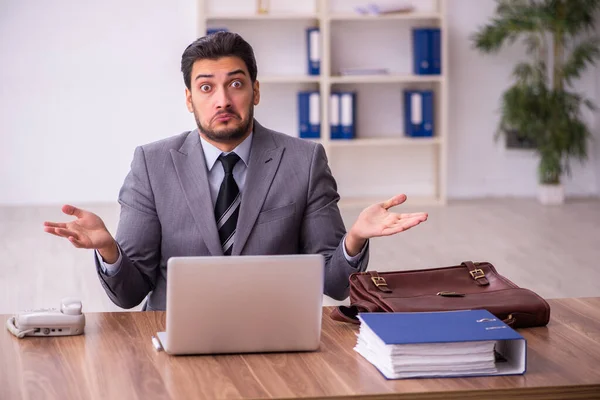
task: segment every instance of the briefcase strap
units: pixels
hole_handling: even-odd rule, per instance
[[[484,271],[471,261],[465,261],[460,264],[464,266],[468,269],[471,276],[475,281],[477,285],[482,286],[486,286],[490,284],[486,276]]]
[[[340,306],[333,308],[330,314],[330,318],[336,321],[358,324],[359,320],[356,317],[357,313],[357,309],[355,307]],[[350,316],[354,313],[354,317]]]
[[[389,288],[385,279],[379,275],[377,271],[368,271],[368,272],[371,276],[371,281],[375,286],[378,289],[386,293],[392,293],[392,290]]]
[[[330,313],[330,317],[335,320],[343,322],[348,322],[356,324],[360,322],[357,317],[360,312],[378,312],[382,311],[378,306],[373,303],[366,301],[358,301],[349,306],[338,306]]]

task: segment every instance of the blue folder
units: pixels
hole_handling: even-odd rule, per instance
[[[311,28],[307,28],[306,31],[307,59],[308,75],[320,75],[320,48],[321,44],[320,37],[320,31],[318,27]]]
[[[430,38],[431,42],[431,73],[437,75],[441,74],[441,30],[438,28],[429,29]]]
[[[429,28],[415,28],[412,30],[413,48],[413,73],[417,75],[426,75],[432,73],[431,61],[430,34]]]
[[[298,93],[298,105],[299,137],[310,139],[320,138],[321,123],[320,112],[320,93],[317,91],[305,91]]]
[[[434,122],[435,118],[434,107],[434,93],[430,90],[418,91],[420,90],[404,90],[404,113],[405,135],[409,137],[430,137],[434,136]]]
[[[522,336],[488,311],[484,310],[467,310],[463,311],[431,312],[397,313],[359,313],[360,319],[366,323],[386,344],[404,344],[481,341],[488,340],[525,340]],[[499,329],[485,329],[491,327],[506,327]],[[476,322],[483,319],[494,320],[492,321]]]
[[[332,136],[332,139],[354,139],[356,135],[356,92],[338,92],[340,97],[339,120],[340,124],[339,133],[336,137]]]
[[[406,345],[467,342],[496,341],[496,349],[501,356],[501,361],[496,362],[497,373],[481,374],[485,375],[516,375],[526,373],[526,339],[487,310],[465,310],[462,311],[398,313],[359,313],[359,320],[381,339],[385,345]],[[472,375],[465,371],[460,371],[443,376],[463,376]]]
[[[438,28],[414,28],[412,31],[413,47],[413,73],[417,75],[436,75],[441,73],[441,30]]]
[[[329,122],[330,124],[330,135],[331,139],[337,139],[341,138],[340,112],[340,93],[336,92],[332,92],[330,95],[330,108],[329,106],[330,114]]]

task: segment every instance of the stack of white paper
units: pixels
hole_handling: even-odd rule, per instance
[[[380,370],[387,378],[392,379],[415,377],[465,375],[478,375],[496,373],[494,350],[495,341],[472,342],[462,343],[403,344],[399,345],[387,345],[367,327],[362,325],[355,350]]]

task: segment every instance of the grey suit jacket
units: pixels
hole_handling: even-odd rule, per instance
[[[130,171],[125,180],[119,195],[121,212],[116,239],[122,254],[122,263],[116,274],[109,276],[103,273],[96,259],[97,268],[101,283],[113,302],[124,309],[139,305],[150,292],[147,308],[151,310],[166,310],[166,292],[167,260],[174,256],[216,256],[223,255],[216,225],[207,176],[207,169],[198,131],[194,130],[163,140],[136,148]],[[357,269],[352,267],[345,258],[342,246],[345,229],[337,204],[339,199],[336,183],[330,171],[323,147],[319,144],[272,131],[261,126],[255,121],[253,138],[232,255],[322,254],[326,260],[324,293],[335,299],[345,299],[348,295],[348,278],[351,273],[366,269],[368,261],[368,248]]]

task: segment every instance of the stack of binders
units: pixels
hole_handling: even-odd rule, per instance
[[[412,31],[413,45],[413,72],[417,75],[439,75],[441,72],[441,30],[438,28],[414,28]]]
[[[430,137],[434,136],[434,98],[433,91],[429,90],[404,90],[404,111],[405,135],[409,137]]]
[[[332,92],[330,96],[330,125],[331,139],[353,139],[355,136],[356,110],[356,92]]]
[[[313,139],[320,138],[321,123],[320,94],[318,91],[304,91],[298,93],[298,104],[299,126],[299,138]]]
[[[356,114],[356,92],[332,92],[330,96],[330,123],[331,139],[353,139],[355,136]],[[320,138],[321,123],[320,94],[318,91],[303,91],[298,93],[299,136],[301,138],[313,139]]]
[[[486,310],[467,310],[465,311],[398,313],[359,313],[361,324],[355,350],[371,363],[388,379],[439,377],[514,375],[526,373],[526,340],[518,333]]]

